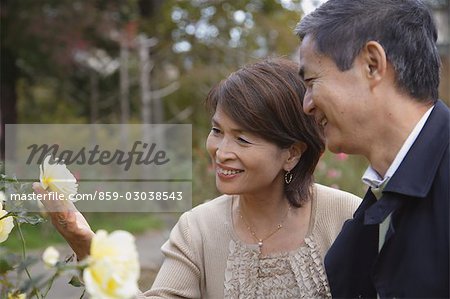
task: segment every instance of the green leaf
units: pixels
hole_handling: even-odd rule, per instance
[[[5,274],[6,272],[14,269],[14,265],[15,265],[20,261],[20,257],[21,256],[10,253],[8,254],[2,255],[2,257],[0,259],[0,274]]]
[[[31,215],[29,216],[25,214],[22,214],[17,216],[17,221],[21,223],[27,223],[32,225],[36,225],[37,224],[42,223],[45,221],[41,216],[37,215]]]
[[[76,287],[81,287],[85,285],[81,282],[81,281],[78,275],[74,275],[68,283],[73,286]]]
[[[0,259],[0,274],[5,274],[6,272],[11,270],[14,269],[12,265],[13,264],[10,264],[8,260],[2,259]]]
[[[13,269],[21,262],[22,258],[20,254],[17,254],[10,251],[4,248],[0,247],[0,276],[8,271]]]

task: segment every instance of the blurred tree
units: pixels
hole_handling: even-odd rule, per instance
[[[1,65],[2,133],[5,123],[32,122],[126,122],[138,114],[142,107],[139,98],[139,84],[138,79],[139,62],[137,55],[136,37],[140,32],[157,39],[157,45],[148,50],[153,60],[158,62],[152,69],[150,89],[160,91],[155,93],[151,119],[160,122],[165,121],[164,112],[172,122],[186,121],[196,109],[196,99],[201,99],[211,84],[239,65],[250,60],[274,53],[288,54],[295,48],[296,39],[291,32],[299,16],[291,10],[298,8],[298,3],[287,1],[247,0],[234,3],[225,1],[179,1],[145,0],[109,1],[55,0],[15,1],[1,0]],[[181,82],[192,83],[191,74],[197,72],[204,75],[182,93],[176,93],[162,106],[162,98],[178,87],[170,84],[180,77]],[[4,145],[4,134],[2,134],[2,150]]]
[[[211,197],[216,191],[214,184],[214,171],[208,171],[209,158],[204,149],[204,142],[210,128],[209,117],[203,106],[203,100],[211,87],[230,73],[244,64],[266,56],[292,56],[298,44],[298,40],[292,32],[299,18],[299,1],[277,1],[243,0],[239,1],[165,1],[159,14],[153,18],[142,21],[140,29],[149,36],[158,38],[158,44],[151,49],[153,59],[158,62],[155,66],[152,84],[154,89],[167,84],[175,77],[179,77],[180,87],[177,92],[164,97],[166,121],[174,123],[187,122],[193,123],[194,168],[193,193],[195,203]]]
[[[2,54],[1,65],[1,111],[2,133],[5,123],[32,122],[86,122],[90,116],[93,121],[102,107],[101,103],[97,103],[99,83],[98,77],[110,75],[117,69],[112,58],[116,56],[118,48],[112,36],[131,20],[137,18],[137,2],[133,0],[123,1],[97,1],[41,0],[31,1],[17,0],[13,1],[1,0],[1,50]],[[4,134],[2,134],[2,159],[4,156]],[[86,96],[86,91],[90,92],[91,96]],[[21,115],[16,114],[19,108]]]
[[[151,56],[158,62],[154,69],[152,84],[155,89],[169,83],[175,77],[179,78],[181,87],[177,92],[166,97],[165,102],[166,121],[173,122],[183,122],[188,121],[204,126],[209,119],[200,105],[207,92],[213,85],[243,64],[266,56],[277,55],[284,55],[291,56],[298,44],[298,40],[292,32],[299,17],[300,6],[299,1],[252,0],[232,1],[194,1],[165,1],[161,8],[161,12],[153,18],[142,20],[140,28],[150,36],[158,38],[158,44],[151,49]]]
[[[200,152],[198,165],[206,167],[208,162],[203,143],[209,127],[209,118],[202,106],[203,99],[211,86],[243,64],[270,55],[291,55],[299,42],[292,32],[299,17],[300,1],[276,0],[209,1],[145,0],[108,1],[104,0],[33,0],[1,0],[2,92],[2,130],[5,123],[117,123],[142,122],[143,106],[141,99],[144,88],[150,92],[150,107],[145,114],[149,122],[194,123],[194,150]],[[138,38],[141,34],[156,41],[155,45],[141,51],[143,57],[149,57],[148,76],[143,78],[142,73],[145,68],[140,59]],[[194,190],[201,190],[210,194],[210,189],[203,186],[194,186]],[[205,198],[202,192],[193,191],[200,198]],[[202,171],[202,176],[209,175]]]

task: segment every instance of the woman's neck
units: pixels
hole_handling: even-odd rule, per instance
[[[255,195],[243,194],[239,196],[237,207],[239,211],[246,220],[250,224],[259,230],[264,230],[273,228],[276,225],[280,223],[286,215],[290,205],[286,197],[282,191],[277,194],[273,193],[270,194],[262,195]]]
[[[280,193],[280,195],[276,197],[272,194],[265,196],[250,196],[241,194],[235,197],[232,204],[234,229],[238,236],[244,243],[260,245],[261,254],[266,255],[278,252],[288,252],[296,249],[303,243],[309,229],[312,205],[310,201],[305,202],[301,208],[295,208],[290,205],[284,193]]]

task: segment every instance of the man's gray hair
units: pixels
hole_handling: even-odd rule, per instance
[[[437,30],[431,15],[430,9],[422,2],[418,0],[329,0],[313,12],[301,19],[295,29],[295,33],[302,39],[307,35],[312,36],[316,46],[316,51],[330,57],[342,72],[351,68],[354,60],[368,41],[376,41],[380,43],[386,52],[387,58],[395,70],[397,87],[419,101],[436,101],[438,97],[439,77],[441,63],[436,44],[437,36]]]

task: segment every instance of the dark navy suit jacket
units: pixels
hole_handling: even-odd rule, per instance
[[[333,297],[340,298],[375,298],[378,292],[381,298],[404,297],[449,298],[449,225],[449,215],[450,187],[449,168],[450,110],[443,102],[438,101],[419,135],[397,170],[384,189],[382,197],[377,201],[369,189],[363,201],[355,213],[353,219],[346,222],[341,232],[325,257],[325,265]],[[378,254],[378,226],[392,211],[392,218],[383,248]]]

